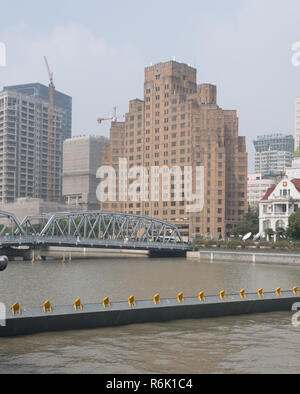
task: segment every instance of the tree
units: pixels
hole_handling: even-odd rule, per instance
[[[287,232],[283,227],[278,227],[276,231],[276,235],[278,239],[282,239],[286,238]]]
[[[239,224],[233,229],[231,234],[237,238],[241,235],[241,236],[245,236],[247,234],[251,232],[254,236],[255,235],[259,232],[259,217],[258,213],[254,211],[250,206],[247,213]]]
[[[298,240],[300,239],[300,209],[298,209],[295,213],[290,216],[289,221],[289,226],[287,232],[288,237],[293,239]]]
[[[267,237],[267,241],[270,241],[271,237],[275,235],[275,232],[270,228],[266,230],[265,229],[265,233]]]
[[[300,147],[299,147],[294,154],[294,158],[296,158],[300,157]]]

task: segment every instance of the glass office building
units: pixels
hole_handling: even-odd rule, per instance
[[[264,176],[277,176],[285,172],[287,168],[291,168],[295,147],[294,137],[292,135],[276,134],[269,135],[259,136],[254,142],[256,152],[255,159],[255,172],[263,175]]]

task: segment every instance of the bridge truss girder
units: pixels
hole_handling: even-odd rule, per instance
[[[109,240],[135,242],[159,242],[164,244],[183,243],[183,240],[178,228],[168,223],[158,220],[143,216],[119,213],[111,213],[99,211],[92,211],[90,212],[76,212],[53,215],[45,226],[41,232],[41,236],[50,237],[77,238],[92,241],[96,240],[100,241],[105,240]]]
[[[6,212],[0,211],[0,237],[5,237],[6,235],[13,236],[17,233],[24,235],[25,235],[24,231],[20,223],[16,217],[15,215]]]
[[[41,233],[41,232],[47,224],[52,216],[51,214],[40,214],[42,215],[37,215],[29,216],[25,217],[21,223],[21,227],[22,227],[26,235],[36,235]]]

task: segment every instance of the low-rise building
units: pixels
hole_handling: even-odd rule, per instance
[[[278,185],[269,189],[263,198],[260,203],[260,234],[266,233],[266,230],[271,229],[275,232],[280,228],[287,229],[289,224],[289,217],[299,209],[300,205],[300,179],[291,179],[285,178]]]
[[[256,208],[258,207],[261,200],[264,196],[268,190],[276,185],[276,181],[275,178],[266,178],[261,174],[249,174],[248,177],[248,203],[251,207]]]
[[[300,179],[300,157],[294,157],[292,164],[292,167],[286,170],[286,174],[287,178],[292,179]]]
[[[0,211],[2,211],[14,214],[20,222],[27,216],[34,216],[44,214],[48,214],[62,212],[67,212],[71,210],[69,206],[58,202],[50,202],[42,199],[32,198],[21,198],[11,203],[4,204],[0,204]]]

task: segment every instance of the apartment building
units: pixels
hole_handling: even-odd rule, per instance
[[[71,139],[67,139],[64,143],[63,152],[63,198],[68,207],[73,209],[89,211],[94,210],[99,210],[99,202],[97,199],[96,193],[98,182],[96,177],[98,169],[102,165],[103,157],[103,152],[107,147],[109,143],[108,139],[104,137],[83,136],[81,137],[75,137]]]
[[[191,238],[199,237],[216,238],[228,236],[232,227],[245,215],[247,208],[247,158],[245,138],[239,136],[239,124],[236,110],[222,110],[217,103],[217,87],[209,84],[197,84],[197,70],[185,64],[171,61],[164,63],[160,63],[145,69],[144,100],[137,99],[130,101],[125,121],[112,123],[110,138],[110,146],[105,159],[106,163],[114,166],[117,172],[116,201],[103,201],[100,208],[107,211],[111,210],[144,215],[167,221],[178,226],[184,236]],[[146,185],[138,188],[134,179],[129,179],[127,184],[120,184],[119,158],[127,159],[127,172],[141,166],[148,170],[138,177],[148,182],[141,182]],[[193,202],[192,196],[201,187],[204,202],[202,204],[197,197]],[[130,191],[132,185],[140,194],[138,200],[131,198]],[[197,179],[197,167],[202,169],[203,180]],[[170,192],[163,182],[165,178],[170,179]],[[185,172],[185,168],[190,168],[192,173]],[[154,173],[154,177],[148,175]]]
[[[28,96],[35,97],[40,99],[49,104],[49,87],[39,83],[32,83],[28,84],[24,84],[4,87],[4,91],[14,91],[23,95]],[[64,131],[64,139],[68,139],[72,137],[72,97],[56,90],[55,89],[54,96],[54,107],[60,108],[64,110],[66,115]]]
[[[0,203],[10,203],[19,198],[36,198],[47,199],[48,195],[48,175],[49,133],[49,104],[37,97],[29,96],[9,90],[0,92]],[[62,166],[62,151],[67,119],[66,112],[62,108],[54,107],[53,144],[53,196],[55,200],[60,200],[62,193],[62,184],[61,180]]]

